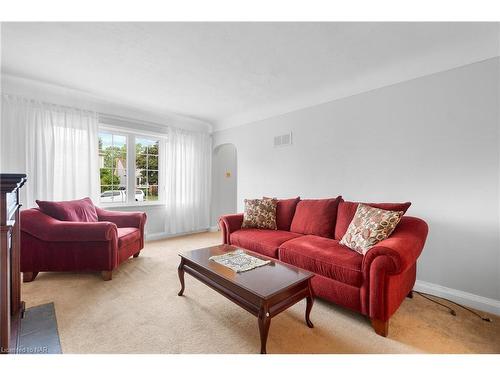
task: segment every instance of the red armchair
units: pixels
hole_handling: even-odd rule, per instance
[[[61,221],[46,214],[37,208],[21,211],[21,268],[24,283],[33,281],[39,272],[57,272],[100,271],[104,280],[111,280],[113,271],[122,262],[132,256],[137,257],[144,246],[144,228],[147,214],[138,212],[126,212],[108,211],[94,207],[97,214],[97,221]]]

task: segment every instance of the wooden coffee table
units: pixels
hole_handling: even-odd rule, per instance
[[[253,256],[272,261],[268,264],[242,273],[237,273],[232,270],[209,259],[212,255],[219,255],[239,249],[230,245],[219,245],[214,247],[203,248],[179,254],[181,259],[178,269],[178,273],[181,285],[181,289],[178,295],[182,296],[185,288],[184,277],[185,272],[196,278],[257,317],[261,342],[261,354],[266,354],[266,345],[271,319],[294,304],[305,298],[307,299],[305,318],[308,327],[314,328],[309,316],[313,305],[313,298],[310,283],[313,273],[298,268],[268,257],[247,250],[243,250]]]

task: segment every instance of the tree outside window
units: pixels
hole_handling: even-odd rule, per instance
[[[126,203],[127,171],[127,141],[126,136],[104,132],[99,132],[99,138],[98,142],[99,146],[100,178],[101,202],[106,203]]]
[[[136,177],[136,188],[144,193],[144,200],[149,201],[157,201],[159,196],[158,187],[159,186],[158,179],[159,170],[158,166],[159,144],[158,140],[137,137],[136,140],[136,169],[135,173]]]

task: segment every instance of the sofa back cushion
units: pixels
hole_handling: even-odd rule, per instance
[[[334,235],[334,231],[337,213],[337,208],[341,198],[340,196],[336,198],[312,200],[313,199],[302,200],[298,202],[293,219],[291,224],[290,231],[297,233],[315,235],[328,238],[332,238]]]
[[[57,202],[36,200],[36,202],[43,213],[56,219],[62,221],[85,222],[98,222],[98,216],[95,207],[91,199],[87,197],[79,200],[65,201]]]
[[[290,227],[295,213],[296,207],[300,200],[300,196],[295,198],[287,199],[277,199],[276,216],[276,220],[277,230],[290,231]],[[264,197],[264,199],[272,199],[270,198]]]
[[[340,240],[344,235],[346,233],[349,226],[354,217],[360,202],[341,201],[338,207],[338,211],[335,229],[335,239]],[[366,205],[384,210],[393,211],[403,211],[405,214],[412,202],[405,202],[403,203],[362,203]]]

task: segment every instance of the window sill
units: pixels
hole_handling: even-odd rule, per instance
[[[102,204],[97,206],[104,209],[123,208],[133,208],[150,207],[159,206],[163,206],[166,204],[163,202],[140,202],[136,203],[129,203],[109,204]]]

